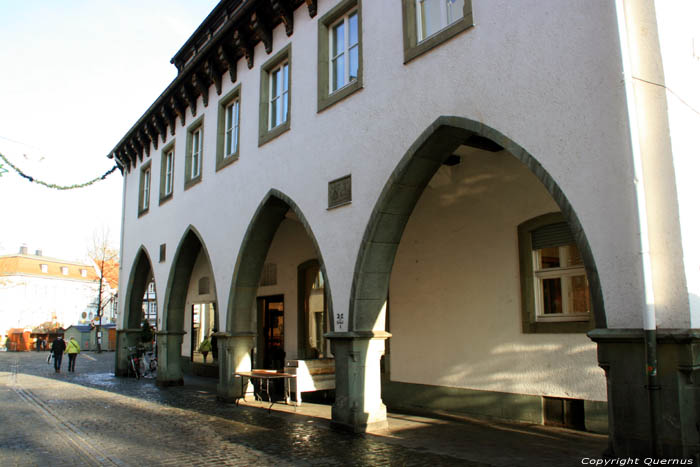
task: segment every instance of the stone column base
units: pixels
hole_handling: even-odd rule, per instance
[[[242,332],[234,333],[220,332],[216,334],[219,351],[219,383],[217,387],[218,399],[223,401],[232,402],[244,396],[248,382],[239,377],[234,377],[234,373],[238,371],[249,371],[252,369],[251,352],[255,345],[256,333],[252,332]]]
[[[132,329],[122,329],[116,331],[115,371],[115,376],[121,377],[128,376],[128,347],[136,346],[139,340],[141,329],[139,328]]]
[[[156,384],[159,386],[180,386],[184,384],[183,373],[181,363],[181,350],[183,337],[185,333],[184,331],[157,331],[156,338],[158,354],[158,366]]]
[[[380,359],[384,352],[385,340],[391,335],[385,332],[350,332],[346,333],[330,333],[326,335],[331,341],[332,351],[335,357],[336,370],[336,400],[332,408],[332,417],[331,426],[357,433],[365,432],[370,429],[378,429],[387,428],[386,408],[381,399],[381,386]]]
[[[596,329],[588,333],[589,337],[598,344],[598,364],[605,370],[608,390],[608,412],[611,449],[616,457],[648,457],[652,454],[650,395],[647,387],[644,331],[640,329]],[[672,458],[691,458],[700,461],[700,390],[700,330],[657,330],[658,380],[658,398],[660,405],[657,415],[658,443],[661,450],[657,457]]]

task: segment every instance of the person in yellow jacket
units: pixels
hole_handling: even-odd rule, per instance
[[[206,363],[207,356],[208,354],[211,350],[212,349],[211,342],[208,336],[202,341],[202,342],[199,347],[199,351],[202,353],[203,357],[204,363]]]
[[[75,364],[77,356],[81,352],[80,346],[78,342],[75,337],[71,337],[66,347],[65,353],[67,353],[69,358],[69,365],[68,372],[75,372]]]

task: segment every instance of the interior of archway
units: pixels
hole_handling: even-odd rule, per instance
[[[266,254],[255,297],[254,329],[256,336],[252,359],[254,368],[282,370],[307,374],[310,368],[314,369],[321,366],[327,367],[324,382],[311,382],[311,387],[304,387],[305,391],[331,389],[333,385],[332,362],[330,351],[330,343],[324,336],[330,329],[328,321],[328,306],[326,302],[325,285],[314,243],[295,213],[290,209],[279,223]],[[300,376],[297,380],[301,386],[305,380]]]
[[[461,145],[451,158],[439,168],[424,191],[410,216],[399,245],[390,279],[387,326],[392,335],[387,344],[383,378],[383,398],[389,408],[405,407],[455,411],[478,415],[539,423],[554,410],[576,411],[575,417],[584,416],[587,429],[604,431],[606,422],[606,388],[604,372],[598,367],[595,344],[583,333],[525,333],[523,327],[518,226],[540,215],[559,211],[559,207],[539,180],[519,161],[506,151],[490,152]]]
[[[131,295],[128,303],[127,314],[125,322],[125,327],[129,329],[136,329],[140,327],[149,309],[155,308],[156,300],[155,284],[151,289],[148,285],[153,284],[153,272],[150,263],[146,254],[141,251],[138,258],[134,269],[131,286]]]
[[[218,353],[215,345],[211,345],[211,349],[201,347],[202,342],[208,338],[211,344],[212,334],[218,330],[218,307],[216,301],[216,289],[210,261],[198,236],[190,231],[182,241],[174,266],[174,275],[170,290],[164,318],[164,331],[171,333],[184,332],[178,354],[182,370],[203,376],[218,377]],[[203,351],[207,352],[206,359]]]

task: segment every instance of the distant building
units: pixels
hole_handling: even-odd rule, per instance
[[[9,328],[20,328],[32,330],[48,323],[65,327],[75,324],[88,324],[97,317],[97,300],[99,285],[98,268],[92,265],[43,256],[41,250],[36,250],[34,254],[28,254],[27,247],[22,246],[18,254],[0,256],[0,334],[6,336]],[[103,323],[113,322],[115,318],[117,281],[106,278],[103,296]]]

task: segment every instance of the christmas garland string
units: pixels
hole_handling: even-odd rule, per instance
[[[6,163],[22,177],[26,179],[30,182],[37,183],[49,188],[60,190],[66,190],[82,188],[89,186],[99,181],[104,179],[118,169],[118,166],[116,165],[101,176],[84,183],[69,185],[58,185],[45,182],[25,174],[19,168],[14,165],[0,152],[0,158]],[[0,163],[0,175],[5,172],[7,172]]]

